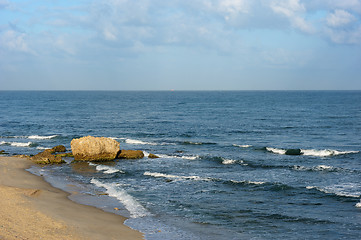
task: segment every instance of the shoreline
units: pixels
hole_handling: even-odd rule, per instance
[[[70,194],[52,186],[41,177],[32,174],[25,170],[31,167],[33,163],[27,159],[15,157],[0,156],[0,239],[95,239],[99,240],[112,239],[137,240],[144,239],[143,234],[123,224],[126,218],[116,214],[103,211],[95,207],[84,205],[71,201],[68,197]]]

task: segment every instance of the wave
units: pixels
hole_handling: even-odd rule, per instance
[[[183,145],[216,145],[216,143],[210,142],[195,142],[189,141],[185,141],[180,143]]]
[[[200,158],[201,157],[197,155],[193,155],[187,156],[188,155],[183,156],[175,155],[158,154],[156,155],[159,156],[161,158],[175,158],[180,159],[195,160]]]
[[[245,148],[249,148],[253,146],[251,145],[243,145],[233,144],[234,147]]]
[[[167,174],[160,173],[154,172],[149,172],[147,171],[143,173],[145,174],[143,175],[147,176],[151,176],[157,178],[163,178],[179,180],[187,180],[204,181],[211,181],[214,179],[210,178],[204,178],[197,176],[182,176]]]
[[[326,149],[325,150],[307,149],[282,149],[276,148],[266,147],[266,150],[269,152],[277,154],[286,155],[300,155],[311,156],[322,157],[333,156],[349,154],[355,154],[361,152],[359,151],[342,151]]]
[[[231,165],[236,163],[237,161],[238,160],[228,159],[223,159],[222,164],[227,165]]]
[[[129,139],[125,139],[125,143],[129,144],[138,145],[158,145],[157,143],[151,142],[147,142],[139,140]]]
[[[185,180],[204,181],[208,181],[219,182],[225,184],[238,185],[236,184],[247,185],[261,185],[266,184],[266,182],[258,181],[253,181],[245,180],[241,181],[231,180],[225,180],[217,178],[204,177],[196,176],[184,176],[168,174],[161,173],[155,172],[149,172],[147,171],[143,173],[145,176],[149,176],[157,178],[164,178],[178,180]]]
[[[163,143],[149,142],[135,139],[123,138],[113,137],[109,137],[115,140],[120,140],[128,144],[137,145],[154,145],[152,146],[161,145],[173,145],[170,143]]]
[[[119,189],[115,183],[103,183],[96,179],[92,178],[90,182],[96,186],[98,187],[105,188],[109,196],[114,197],[120,201],[129,212],[131,217],[134,218],[139,218],[149,216],[151,215],[139,202],[125,191],[126,190]]]
[[[8,145],[16,147],[33,147],[37,146],[37,144],[32,142],[8,142],[2,141],[1,140],[0,145]]]
[[[306,190],[307,189],[311,190],[312,189],[328,194],[333,194],[337,196],[343,197],[347,197],[358,198],[361,196],[361,191],[355,191],[355,185],[353,184],[346,184],[342,185],[337,185],[325,187],[311,186],[306,186]]]
[[[357,208],[361,208],[361,199],[360,202],[355,205]]]
[[[343,170],[343,169],[331,166],[323,165],[319,165],[312,167],[308,167],[296,165],[295,164],[292,168],[295,170],[300,171],[322,171],[331,172],[335,172]]]
[[[103,173],[108,174],[112,174],[117,172],[121,173],[125,173],[125,172],[119,169],[117,169],[113,167],[99,164],[96,164],[89,162],[90,167],[91,166],[95,166],[97,171],[103,171]]]
[[[58,135],[44,136],[34,135],[30,135],[32,136],[28,136],[25,138],[32,139],[43,140],[47,139],[51,139],[57,137],[58,137]]]

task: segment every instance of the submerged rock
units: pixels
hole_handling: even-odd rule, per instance
[[[128,159],[140,159],[144,157],[144,153],[140,150],[121,150],[121,151],[118,156],[117,158]]]
[[[5,152],[5,150],[0,150],[0,155],[2,155],[9,154]]]
[[[148,158],[158,158],[160,157],[154,154],[150,153],[148,156]]]
[[[287,155],[302,155],[301,149],[287,149],[285,153]]]
[[[113,139],[109,138],[101,137],[96,137],[89,136],[71,140],[71,146],[72,152],[74,156],[74,160],[79,161],[83,160],[90,161],[99,161],[114,160],[117,156],[120,150],[120,143]]]

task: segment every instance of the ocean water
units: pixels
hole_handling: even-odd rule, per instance
[[[69,149],[71,139],[89,135],[110,137],[119,141],[122,149],[138,149],[161,156],[157,159],[117,160],[113,162],[73,163],[71,158],[66,159],[67,164],[34,167],[28,171],[41,175],[55,186],[74,194],[70,196],[72,200],[91,205],[129,217],[126,224],[143,232],[148,240],[185,239],[219,240],[226,239],[361,239],[361,91],[282,91],[144,92],[30,91],[0,91],[0,149],[12,154],[33,154],[62,143]],[[300,149],[302,155],[286,155],[287,149]]]

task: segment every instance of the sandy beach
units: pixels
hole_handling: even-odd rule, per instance
[[[124,225],[125,218],[116,214],[108,213],[94,207],[78,204],[68,199],[68,193],[62,191],[53,187],[41,178],[26,171],[32,164],[29,160],[15,157],[0,157],[0,239],[105,239],[112,239],[133,240],[144,239],[142,234]]]

